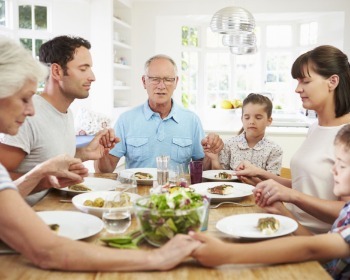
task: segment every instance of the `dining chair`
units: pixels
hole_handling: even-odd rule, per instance
[[[281,170],[281,177],[288,178],[286,179],[291,179],[291,173],[290,168],[284,167],[282,167]]]

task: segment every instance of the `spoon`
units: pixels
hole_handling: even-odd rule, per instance
[[[220,203],[219,203],[215,205],[210,205],[210,209],[215,209],[225,204],[229,204],[236,205],[244,207],[251,207],[256,205],[254,204],[245,204],[234,202],[222,202]]]

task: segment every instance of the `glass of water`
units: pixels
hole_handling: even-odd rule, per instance
[[[117,185],[115,189],[116,191],[120,191],[132,193],[137,193],[137,180],[135,176],[134,177],[134,173],[129,171],[124,170],[119,172],[118,171],[117,184]]]
[[[102,215],[102,219],[104,223],[105,228],[107,232],[115,234],[124,233],[128,229],[131,224],[131,212],[129,207],[113,207],[113,204],[120,200],[123,193],[119,194],[112,193],[114,194],[106,198],[104,205],[104,210]]]

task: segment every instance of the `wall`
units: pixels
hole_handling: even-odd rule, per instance
[[[92,39],[91,38],[90,25],[90,2],[85,0],[52,0],[52,33],[53,37],[61,35],[67,35],[80,36],[88,40]],[[82,100],[76,100],[72,103],[71,108],[74,113],[82,106],[90,107],[90,102],[89,98]],[[93,92],[93,84],[91,92]]]

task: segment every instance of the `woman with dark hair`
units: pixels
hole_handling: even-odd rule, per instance
[[[330,170],[335,161],[332,144],[336,134],[345,124],[350,123],[350,68],[348,57],[340,50],[332,46],[324,45],[316,48],[298,57],[292,67],[292,75],[298,82],[296,93],[299,94],[304,108],[309,110],[313,110],[317,113],[318,121],[310,127],[305,140],[291,160],[290,168],[292,176],[291,180],[279,177],[256,167],[248,162],[242,162],[237,173],[243,180],[248,179],[255,182],[268,179],[274,179],[261,182],[257,185],[255,192],[257,204],[263,207],[270,205],[277,201],[289,202],[287,206],[296,220],[313,233],[322,233],[328,231],[344,205],[347,198],[335,196],[332,191],[333,179]],[[286,210],[286,215],[291,214]]]

